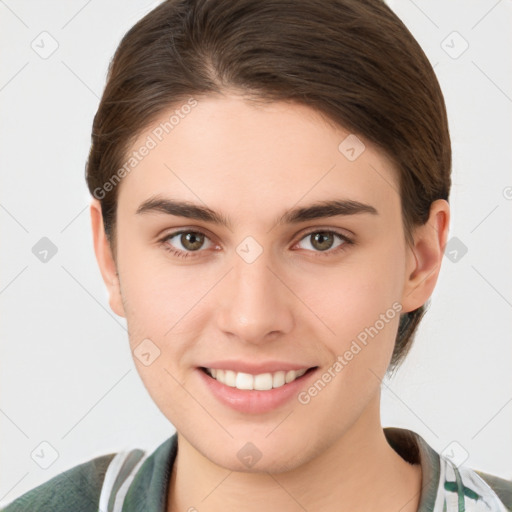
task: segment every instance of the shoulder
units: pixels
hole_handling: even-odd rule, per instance
[[[384,432],[389,443],[406,461],[412,464],[420,464],[422,469],[422,492],[420,501],[419,512],[470,510],[477,512],[512,512],[512,480],[500,477],[460,464],[456,464],[456,457],[454,453],[446,454],[437,452],[433,447],[428,444],[422,436],[411,430],[397,427],[385,427]]]
[[[159,445],[152,454],[139,448],[129,449],[97,457],[59,474],[46,482],[24,494],[2,508],[0,512],[68,512],[73,509],[82,512],[93,512],[111,510],[113,506],[118,510],[133,512],[154,507],[156,503],[165,503],[167,484],[177,451],[177,435],[175,434]]]
[[[19,497],[2,509],[2,512],[43,511],[61,512],[72,510],[78,510],[82,512],[97,511],[102,486],[108,466],[116,454],[110,454],[97,457],[91,460],[73,467],[61,473]]]
[[[473,470],[477,475],[483,479],[486,483],[494,492],[499,498],[508,510],[512,511],[512,480],[505,479],[500,477],[477,470]]]
[[[442,481],[444,489],[443,497],[445,503],[453,503],[462,499],[466,505],[466,509],[485,512],[512,512],[512,481],[501,477],[480,471],[464,465],[457,466],[445,457],[441,457],[441,469]]]

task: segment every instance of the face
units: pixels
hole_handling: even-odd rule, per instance
[[[150,396],[179,433],[207,459],[229,469],[250,471],[243,453],[260,456],[257,471],[277,471],[293,468],[335,443],[364,417],[378,422],[380,379],[384,376],[392,354],[400,313],[416,308],[427,299],[411,292],[410,277],[419,262],[404,240],[397,175],[390,162],[369,143],[333,126],[308,107],[287,103],[256,104],[236,95],[203,98],[166,133],[158,129],[175,109],[162,115],[133,145],[134,152],[149,142],[148,135],[156,144],[124,178],[120,186],[117,215],[117,269],[120,279],[110,286],[111,307],[126,319],[135,363]],[[216,368],[221,383],[207,374],[202,368]],[[312,208],[336,201],[330,209]],[[260,390],[241,389],[255,384]]]

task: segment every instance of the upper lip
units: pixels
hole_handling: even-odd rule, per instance
[[[223,360],[221,361],[214,361],[209,363],[205,363],[202,367],[207,368],[229,370],[236,372],[241,372],[256,375],[266,373],[273,373],[281,370],[286,371],[293,370],[308,369],[314,367],[314,365],[304,364],[299,364],[282,361],[278,361],[272,360],[258,363],[238,360]]]

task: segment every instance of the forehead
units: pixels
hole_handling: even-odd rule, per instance
[[[127,156],[138,153],[136,163],[124,177],[119,195],[119,207],[126,206],[135,213],[138,205],[153,194],[167,194],[197,203],[201,202],[216,210],[233,211],[255,215],[270,213],[274,219],[275,214],[300,202],[336,198],[365,202],[394,208],[399,204],[397,175],[390,161],[367,141],[328,121],[318,112],[304,105],[285,102],[261,103],[234,96],[211,96],[198,99],[194,107],[182,108],[187,102],[167,110],[141,134],[132,146]]]

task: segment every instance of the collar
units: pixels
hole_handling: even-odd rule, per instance
[[[420,464],[422,471],[422,479],[420,500],[417,512],[433,512],[438,493],[440,474],[440,456],[420,435],[408,429],[393,427],[385,427],[383,430],[387,440],[391,446],[403,459],[412,464]]]
[[[446,482],[440,489],[440,473],[444,482],[447,468],[459,475],[459,471],[446,459],[442,458],[419,434],[407,429],[395,427],[384,427],[383,431],[388,442],[395,451],[410,464],[420,464],[422,469],[422,486],[418,512],[431,512],[437,510],[443,510],[441,501],[445,495]],[[177,452],[177,432],[160,445],[145,461],[139,469],[129,488],[123,505],[122,512],[137,512],[141,510],[148,512],[166,512],[168,487]],[[466,469],[466,474],[474,474],[472,470]],[[479,486],[480,492],[485,490]],[[491,510],[502,510],[497,508]],[[485,491],[490,491],[487,487]],[[457,510],[457,508],[447,510]]]

